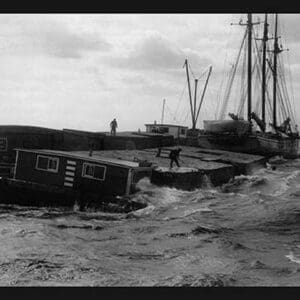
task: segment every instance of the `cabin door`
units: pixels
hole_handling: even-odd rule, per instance
[[[74,181],[76,168],[76,161],[71,160],[67,160],[66,169],[65,171],[64,186],[68,187],[73,188]]]

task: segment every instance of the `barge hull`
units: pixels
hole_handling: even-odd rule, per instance
[[[0,203],[5,204],[13,204],[29,206],[56,207],[73,207],[78,196],[76,192],[56,187],[19,180],[4,178],[0,178]]]
[[[43,207],[64,207],[73,208],[76,204],[80,210],[91,209],[97,209],[105,212],[120,213],[126,213],[143,208],[145,208],[145,204],[130,200],[130,197],[114,197],[102,196],[96,193],[81,192],[59,187],[19,180],[7,178],[0,178],[0,203],[2,204]]]

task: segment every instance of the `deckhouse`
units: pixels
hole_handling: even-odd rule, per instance
[[[136,162],[97,156],[89,156],[89,153],[81,154],[70,152],[51,150],[27,149],[16,149],[16,160],[12,178],[0,177],[0,202],[3,203],[36,206],[73,206],[77,203],[81,209],[88,207],[93,207],[115,212],[124,212],[140,208],[145,206],[145,204],[137,203],[128,196],[136,191],[136,183],[142,178],[151,175],[152,169],[151,164]],[[115,207],[111,210],[111,203]]]
[[[186,138],[187,134],[188,127],[186,126],[175,125],[169,124],[158,124],[155,123],[151,124],[145,124],[147,133],[159,133],[163,134],[163,133],[171,135],[176,139],[182,138]]]
[[[16,149],[16,161],[13,179],[53,186],[63,187],[69,189],[93,192],[103,195],[117,196],[128,195],[133,189],[134,184],[146,173],[152,169],[149,167],[140,167],[138,162],[128,161],[117,159],[93,156],[68,152],[52,150],[22,149]]]

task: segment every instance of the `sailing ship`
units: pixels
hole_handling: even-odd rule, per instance
[[[269,156],[276,155],[281,155],[287,158],[295,158],[298,154],[299,136],[295,122],[295,116],[288,95],[283,69],[283,63],[279,56],[280,53],[284,51],[279,45],[278,26],[278,15],[275,13],[274,28],[274,36],[270,38],[268,35],[268,14],[265,14],[263,38],[259,39],[254,34],[253,27],[261,22],[252,22],[252,14],[248,14],[248,19],[245,24],[241,21],[237,24],[246,26],[246,30],[238,54],[236,63],[232,68],[228,83],[226,87],[225,98],[222,104],[218,120],[204,120],[204,130],[198,135],[198,142],[200,147],[226,150],[238,152],[261,154]],[[226,120],[225,115],[232,89],[233,81],[237,72],[237,68],[244,48],[246,49],[244,57],[243,69],[241,72],[241,82],[246,82],[245,74],[246,72],[245,64],[247,60],[247,85],[247,89],[240,86],[242,94],[235,113],[227,113],[231,119]],[[256,90],[261,92],[257,101],[253,104],[252,85],[252,79],[257,79],[260,85]],[[273,94],[271,100],[268,84],[273,78]],[[244,120],[244,107],[247,99],[247,105],[246,120]],[[274,40],[272,49],[269,49],[268,40]],[[269,114],[271,123],[267,124],[267,111]],[[254,65],[252,55],[255,50],[256,58]],[[257,40],[261,40],[261,44],[259,46]],[[282,124],[278,127],[279,122],[279,118]],[[282,80],[280,84],[279,79]]]

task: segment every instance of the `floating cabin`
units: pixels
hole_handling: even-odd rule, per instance
[[[76,201],[84,204],[92,202],[97,204],[105,202],[105,199],[116,199],[130,194],[135,191],[135,184],[142,178],[150,175],[152,170],[151,166],[141,167],[139,162],[135,162],[97,156],[97,157],[69,152],[50,150],[24,149],[16,149],[16,160],[13,178],[2,178],[0,188],[0,196],[1,202],[5,201],[28,205],[29,198],[34,202],[29,204],[45,206],[43,205],[73,206]]]

